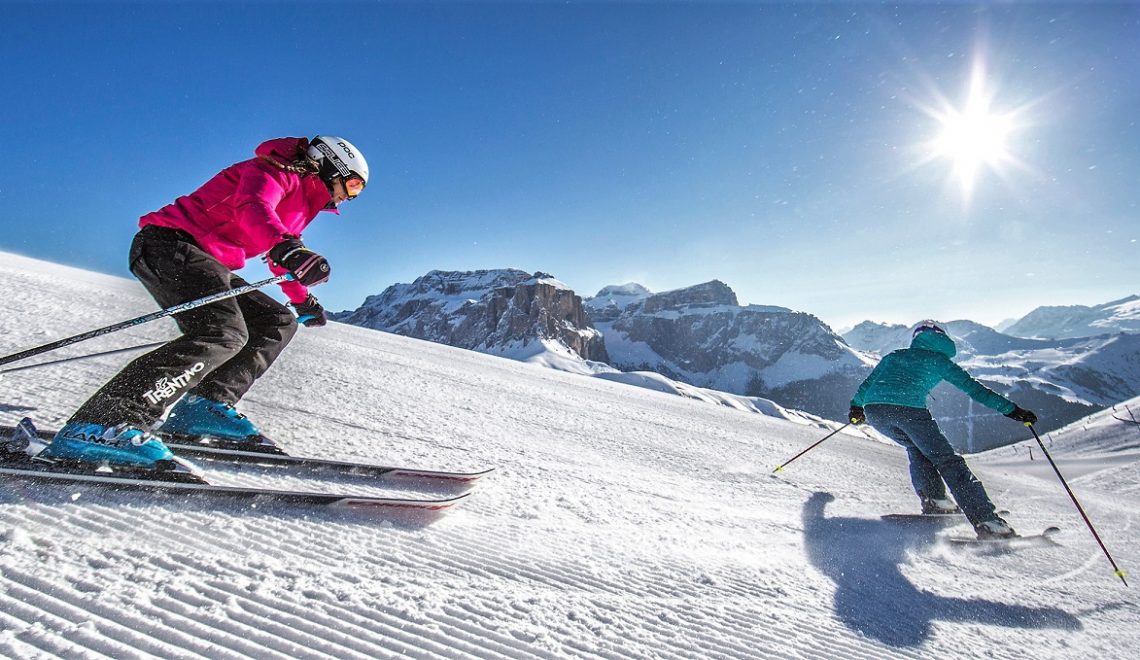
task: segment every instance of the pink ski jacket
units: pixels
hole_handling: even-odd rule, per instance
[[[248,259],[265,253],[288,234],[299,237],[304,229],[331,202],[331,196],[324,183],[316,174],[300,174],[288,168],[306,152],[308,138],[286,137],[265,141],[254,151],[257,157],[228,166],[194,192],[140,218],[139,227],[151,225],[182,230],[190,234],[201,248],[233,271],[242,268]],[[295,303],[303,302],[308,296],[308,289],[295,281],[281,284],[283,292]],[[286,272],[271,265],[274,274]]]

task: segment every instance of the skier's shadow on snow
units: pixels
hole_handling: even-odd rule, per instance
[[[1021,628],[1078,630],[1082,626],[1076,617],[1060,609],[1022,606],[988,600],[945,597],[919,590],[903,574],[900,567],[906,562],[908,548],[933,544],[937,526],[923,524],[903,525],[880,520],[825,517],[824,507],[835,498],[830,493],[816,493],[810,497],[803,509],[806,549],[812,564],[836,583],[835,604],[836,616],[849,628],[894,647],[912,647],[922,645],[931,635],[933,621],[972,622]]]

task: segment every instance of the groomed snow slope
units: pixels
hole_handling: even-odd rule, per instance
[[[914,509],[901,450],[851,434],[834,437],[775,476],[771,469],[827,433],[829,429],[335,323],[303,332],[240,407],[292,452],[453,469],[499,468],[461,506],[437,522],[377,520],[362,513],[108,492],[91,487],[40,487],[0,481],[0,657],[382,658],[394,656],[464,658],[918,658],[941,657],[1131,658],[1140,646],[1140,611],[1134,591],[1116,579],[1055,479],[1018,453],[978,457],[979,474],[1017,528],[1028,533],[1058,523],[1058,546],[1004,552],[953,546],[940,538],[966,529],[885,523],[879,513]],[[6,255],[0,264],[6,314],[0,317],[0,351],[5,354],[153,310],[153,304],[136,283]],[[32,415],[43,426],[56,426],[128,358],[119,355],[9,373],[0,380],[0,423]],[[1088,474],[1074,485],[1108,545],[1125,569],[1140,566],[1136,527],[1138,491]],[[60,350],[49,359],[171,337],[174,325],[165,320]],[[299,478],[206,467],[216,483],[297,484]],[[390,493],[360,478],[322,478],[317,488]],[[1120,443],[1134,442],[1135,429],[1119,422]]]

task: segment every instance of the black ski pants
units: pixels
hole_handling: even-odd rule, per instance
[[[183,335],[131,362],[74,413],[70,421],[109,424],[127,423],[145,429],[155,423],[170,405],[187,392],[234,405],[269,368],[298,330],[292,311],[263,292],[255,291],[176,314],[174,318]],[[148,225],[137,234],[130,249],[130,269],[163,309],[247,283],[199,247],[187,232]]]

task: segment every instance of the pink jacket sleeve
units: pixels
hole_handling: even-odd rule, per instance
[[[276,208],[286,194],[284,186],[273,174],[259,167],[250,167],[244,172],[234,194],[235,221],[240,224],[249,242],[244,247],[249,254],[262,254],[282,240],[287,231],[276,212]]]

